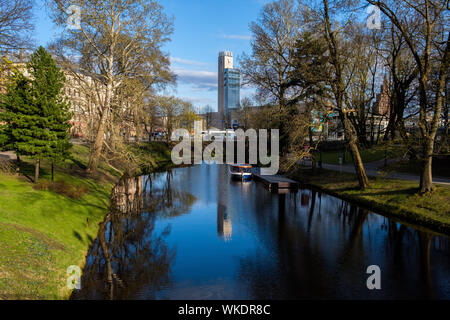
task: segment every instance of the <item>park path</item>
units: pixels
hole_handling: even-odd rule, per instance
[[[14,152],[12,151],[7,151],[5,152],[0,152],[0,160],[16,160],[17,158]]]
[[[371,162],[363,164],[365,168],[367,176],[375,177],[379,175],[379,169],[385,165],[384,159],[379,161]],[[339,165],[323,163],[322,166],[325,169],[342,172],[351,173],[355,173],[355,169],[353,164],[347,164]],[[406,173],[394,173],[388,172],[385,177],[391,179],[396,179],[414,181],[420,181],[419,175],[412,174]],[[450,179],[446,178],[433,176],[433,183],[443,185],[450,185]],[[398,161],[398,159],[390,159],[386,162],[390,163]],[[301,163],[308,165],[308,161]],[[309,160],[309,166],[311,163]]]

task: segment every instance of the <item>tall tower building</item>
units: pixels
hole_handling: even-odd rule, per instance
[[[238,125],[237,120],[232,118],[233,112],[239,109],[240,103],[240,71],[236,69],[225,69],[225,80],[224,84],[225,88],[225,123],[228,128],[233,127]]]
[[[223,129],[230,126],[229,119],[229,108],[236,108],[239,104],[240,75],[239,70],[233,69],[233,52],[225,51],[219,53],[218,66],[218,110],[221,127]]]

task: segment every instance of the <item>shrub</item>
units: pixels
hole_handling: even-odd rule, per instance
[[[50,191],[55,193],[60,194],[73,199],[79,199],[85,194],[89,192],[89,188],[84,185],[75,185],[69,184],[64,181],[59,181],[53,182],[45,180],[41,180],[32,187],[36,190],[43,190]]]

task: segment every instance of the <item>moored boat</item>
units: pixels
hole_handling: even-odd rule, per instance
[[[231,175],[232,178],[242,180],[250,180],[252,177],[252,166],[248,164],[231,164],[233,165],[229,165],[229,171]]]

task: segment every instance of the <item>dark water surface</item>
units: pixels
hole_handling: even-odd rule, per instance
[[[74,299],[388,299],[422,298],[450,299],[450,242],[448,237],[418,230],[328,195],[307,189],[283,195],[273,194],[256,182],[235,182],[230,179],[225,165],[202,165],[131,179],[124,179],[115,187],[112,209],[101,225],[98,237],[90,249],[82,279],[82,289],[72,294]],[[369,265],[378,265],[381,270],[381,290],[367,290],[366,280],[370,276],[366,271]]]

